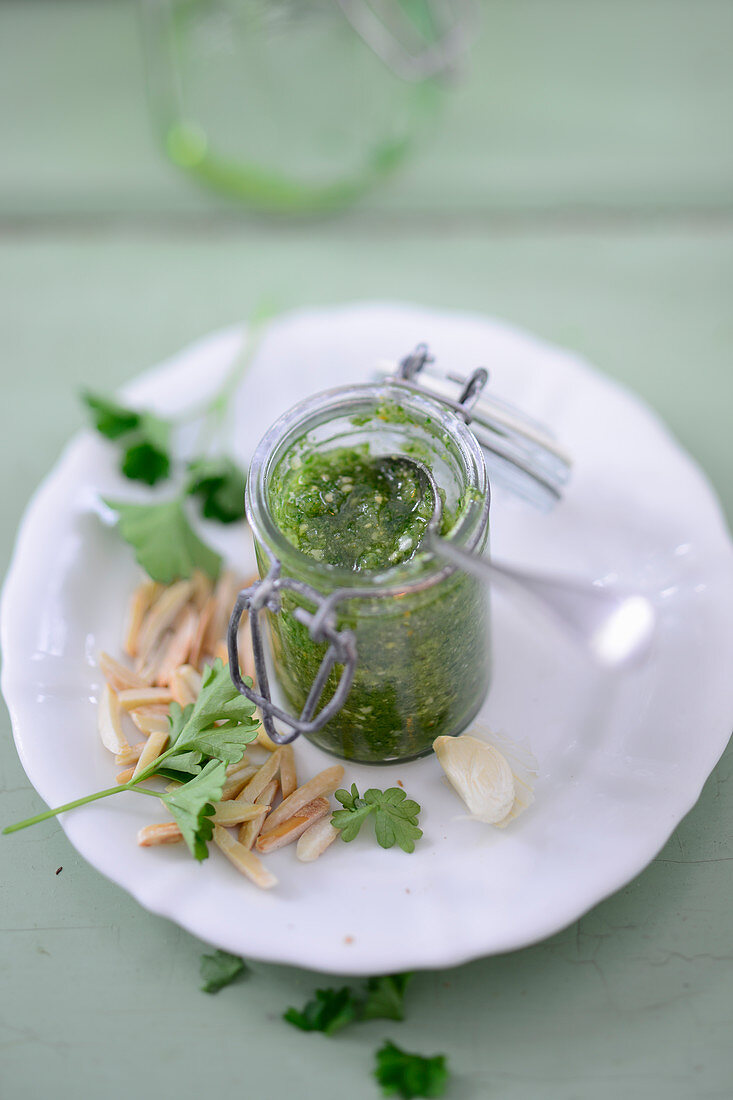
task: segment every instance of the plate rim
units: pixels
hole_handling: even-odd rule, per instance
[[[706,752],[696,754],[699,766],[689,773],[684,804],[680,793],[671,816],[673,820],[634,851],[636,857],[608,881],[606,889],[579,903],[576,895],[559,922],[556,908],[545,921],[536,920],[533,931],[508,938],[497,947],[444,949],[431,958],[403,959],[387,964],[394,969],[455,966],[486,955],[505,953],[535,943],[562,929],[621,888],[644,869],[665,844],[676,827],[697,802],[706,781],[725,750],[731,733],[729,727],[724,735],[705,738]],[[22,571],[20,557],[41,518],[42,507],[83,439],[92,433],[85,429],[73,435],[31,496],[20,521],[0,600],[0,641],[4,657],[0,684],[10,715],[14,741],[21,763],[32,786],[44,797],[31,775],[34,769],[21,733],[23,702],[15,697],[15,669],[10,642],[13,597]],[[308,315],[329,315],[336,311],[390,309],[400,312],[411,310],[453,319],[469,319],[511,332],[545,350],[564,355],[596,379],[614,388],[648,415],[698,476],[719,526],[722,548],[733,566],[733,546],[718,495],[696,459],[688,454],[656,411],[628,388],[601,373],[574,354],[494,318],[474,312],[431,309],[408,303],[384,303],[377,301],[291,311],[282,316],[290,320]],[[131,894],[143,907],[156,914],[171,919],[202,940],[207,938],[195,921],[180,915],[161,893],[155,898],[102,865],[73,827],[73,820],[64,815],[57,820],[81,856],[108,879]],[[374,973],[375,967],[340,954],[314,952],[314,961],[305,961],[298,950],[288,951],[288,945],[278,941],[276,951],[257,950],[254,957],[270,962],[304,966],[332,973]],[[120,391],[132,396],[136,387],[168,370],[176,370],[185,357],[209,348],[215,341],[245,337],[246,324],[233,324],[207,334],[137,376]],[[215,942],[232,950],[236,945],[217,932]]]

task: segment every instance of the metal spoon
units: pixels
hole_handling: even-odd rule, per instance
[[[571,580],[532,573],[496,563],[458,547],[438,534],[442,522],[443,503],[434,478],[428,467],[419,461],[400,455],[393,458],[402,463],[409,463],[417,469],[425,491],[433,494],[434,511],[423,538],[423,544],[446,561],[476,576],[487,583],[499,579],[509,581],[531,594],[568,627],[589,649],[599,663],[608,667],[619,667],[641,661],[648,651],[654,631],[656,615],[650,600],[641,595],[582,581]]]

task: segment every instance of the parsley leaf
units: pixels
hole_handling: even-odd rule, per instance
[[[177,579],[189,577],[198,568],[212,578],[217,578],[221,565],[221,557],[198,538],[189,523],[181,500],[175,497],[173,500],[150,504],[137,504],[105,500],[105,504],[118,513],[120,534],[133,547],[137,560],[152,579],[167,584]]]
[[[291,1006],[283,1015],[284,1020],[305,1031],[317,1031],[332,1035],[359,1017],[360,1003],[348,986],[338,990],[330,989],[315,990],[315,998],[307,1002],[301,1012]]]
[[[365,801],[376,808],[375,819],[375,832],[378,843],[384,848],[390,848],[396,843],[406,852],[410,853],[414,851],[415,841],[422,837],[422,832],[417,826],[417,816],[420,811],[420,806],[417,802],[407,799],[404,790],[395,786],[383,792],[376,789],[370,789],[365,792]]]
[[[396,1020],[400,1021],[404,1019],[404,999],[406,988],[413,974],[408,972],[369,978],[367,985],[367,997],[363,1006],[361,1018],[365,1020],[381,1018]]]
[[[345,808],[334,813],[331,819],[332,825],[341,831],[341,837],[345,842],[349,842],[357,836],[364,821],[373,811],[375,808],[359,797],[356,785],[352,784],[351,793],[343,789],[335,791],[335,797]]]
[[[406,853],[414,852],[415,842],[423,835],[417,824],[420,804],[407,798],[403,789],[395,787],[382,791],[372,788],[366,790],[363,799],[359,797],[355,783],[349,792],[343,789],[335,792],[335,796],[345,809],[334,812],[331,818],[332,825],[341,831],[342,840],[348,842],[354,839],[368,816],[374,815],[376,839],[383,848],[391,848],[396,842]]]
[[[202,512],[205,517],[227,524],[241,520],[245,514],[244,499],[246,480],[246,474],[230,458],[222,457],[209,459],[198,459],[189,464],[189,480],[187,484],[187,492],[200,498],[202,505]]]
[[[158,481],[167,478],[170,472],[170,434],[171,428],[168,422],[148,413],[143,413],[140,418],[139,429],[129,438],[125,438],[126,449],[122,459],[121,470],[126,477],[153,485]]]
[[[111,440],[115,440],[140,426],[141,413],[123,406],[101,395],[96,394],[90,391],[84,391],[81,396],[84,403],[92,414],[93,425],[99,433]]]
[[[170,749],[175,750],[174,761],[179,754],[197,752],[217,759],[228,765],[241,761],[246,746],[256,739],[259,722],[252,717],[255,707],[248,699],[239,693],[233,684],[227,666],[218,658],[212,666],[204,666],[201,690],[194,704],[182,710],[178,704],[171,704],[171,724]],[[167,763],[170,767],[173,761],[168,757]]]
[[[204,983],[201,987],[202,991],[213,994],[230,984],[246,971],[246,967],[241,957],[222,950],[217,949],[212,955],[203,954],[200,963],[200,974]]]
[[[402,1050],[388,1040],[376,1054],[376,1066],[374,1074],[385,1096],[398,1095],[406,1100],[411,1100],[416,1097],[435,1098],[444,1096],[449,1074],[445,1056],[439,1055],[428,1058]]]
[[[171,423],[148,412],[138,412],[102,396],[87,391],[82,394],[82,399],[91,413],[94,426],[105,438],[119,442],[124,447],[120,469],[126,477],[153,485],[168,476],[170,471],[170,445]]]
[[[210,760],[199,774],[172,793],[160,795],[161,799],[169,809],[180,829],[184,839],[194,857],[201,862],[208,857],[207,843],[213,835],[213,822],[211,818],[214,812],[213,803],[220,800],[226,776],[226,764],[220,760]]]

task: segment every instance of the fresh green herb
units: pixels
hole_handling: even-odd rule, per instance
[[[204,984],[201,987],[202,991],[213,994],[233,982],[246,971],[246,966],[241,957],[222,950],[217,949],[212,955],[202,954],[200,965],[200,974]]]
[[[141,415],[139,428],[129,437],[123,437],[126,448],[122,458],[121,469],[124,475],[130,479],[143,481],[151,486],[169,476],[171,464],[170,447],[171,427],[170,423],[146,412]]]
[[[361,1004],[348,986],[338,990],[330,989],[316,990],[314,998],[306,1003],[301,1012],[291,1007],[283,1014],[283,1019],[304,1031],[317,1031],[332,1035],[359,1018]]]
[[[214,812],[213,803],[220,800],[226,776],[226,764],[222,761],[210,760],[199,773],[172,793],[161,795],[161,799],[172,814],[191,853],[200,862],[208,857],[208,842],[213,834],[213,822],[211,818]]]
[[[239,693],[233,684],[227,667],[218,658],[212,666],[206,666],[203,673],[201,690],[195,702],[182,710],[178,704],[171,704],[171,725],[170,746],[166,754],[174,757],[178,754],[198,753],[218,759],[227,765],[239,762],[243,757],[246,746],[256,738],[259,722],[251,717],[255,708],[247,698]]]
[[[92,414],[93,425],[99,433],[111,440],[115,440],[136,429],[140,425],[141,413],[123,406],[108,398],[85,390],[81,396],[84,403]]]
[[[384,848],[391,848],[396,842],[406,853],[414,852],[415,842],[423,835],[417,824],[421,807],[418,803],[407,798],[403,789],[396,787],[382,791],[372,788],[366,790],[363,799],[359,795],[357,787],[353,784],[350,792],[342,789],[335,792],[335,796],[344,808],[334,813],[331,819],[333,826],[341,831],[342,840],[349,842],[357,836],[366,818],[373,814],[377,841]]]
[[[189,576],[198,568],[212,578],[217,578],[221,566],[222,558],[198,537],[190,525],[181,498],[167,501],[149,504],[137,504],[108,500],[103,501],[118,514],[120,535],[133,547],[137,561],[153,580],[166,583]]]
[[[130,479],[142,481],[152,486],[158,481],[167,478],[170,468],[170,460],[168,454],[162,451],[147,440],[143,440],[132,445],[125,451],[121,465],[121,469],[124,475]]]
[[[445,1056],[439,1055],[428,1058],[402,1050],[388,1040],[376,1054],[376,1066],[374,1074],[385,1096],[397,1095],[407,1100],[417,1097],[436,1098],[444,1095],[449,1075]]]
[[[121,405],[101,395],[85,392],[81,397],[91,413],[95,428],[108,439],[118,442],[123,448],[120,469],[127,478],[153,485],[169,476],[171,463],[170,454],[171,423],[148,412],[140,412]]]
[[[172,432],[179,424],[198,422],[199,428],[197,448],[201,453],[188,463],[188,478],[175,499],[149,505],[106,502],[120,515],[119,529],[123,538],[133,546],[138,561],[153,579],[165,583],[190,575],[197,567],[215,579],[221,566],[221,557],[196,535],[187,518],[183,501],[188,494],[200,498],[203,516],[227,524],[244,518],[245,473],[226,456],[210,457],[211,448],[221,446],[225,418],[241,378],[251,362],[273,311],[270,306],[260,306],[253,315],[244,347],[218,390],[202,404],[173,419],[165,420],[145,410],[133,409],[105,396],[85,390],[81,396],[97,432],[122,447],[120,469],[126,477],[153,485],[170,475],[172,464]]]
[[[187,493],[200,497],[203,516],[227,524],[241,520],[245,516],[244,501],[246,475],[231,459],[224,457],[208,459],[199,459],[189,463],[189,479],[187,485]]]
[[[172,705],[170,746],[129,782],[78,799],[5,828],[2,833],[11,833],[97,800],[125,791],[133,791],[161,799],[173,815],[191,852],[198,861],[208,857],[207,843],[213,832],[213,803],[220,800],[228,764],[241,761],[245,746],[256,738],[259,723],[252,718],[254,707],[232,684],[228,669],[220,659],[204,668],[201,691],[195,703],[184,709]],[[169,794],[147,788],[141,785],[152,777],[170,772],[178,779],[187,774],[193,777]]]
[[[369,978],[367,985],[367,996],[362,1009],[361,1018],[365,1020],[381,1018],[396,1020],[400,1021],[404,1019],[404,999],[407,986],[413,974],[408,972]]]
[[[380,1018],[399,1020],[404,1018],[404,998],[406,987],[412,975],[408,973],[371,977],[367,983],[365,996],[355,992],[349,987],[316,990],[314,998],[300,1011],[290,1007],[284,1015],[286,1021],[305,1031],[319,1031],[331,1035],[351,1023]]]

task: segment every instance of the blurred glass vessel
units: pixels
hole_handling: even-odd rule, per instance
[[[441,77],[453,71],[464,52],[470,32],[472,4],[464,0],[195,0],[142,0],[141,10],[150,102],[155,127],[169,159],[202,181],[258,209],[281,212],[324,210],[345,204],[380,179],[405,156],[433,118],[441,94]]]

